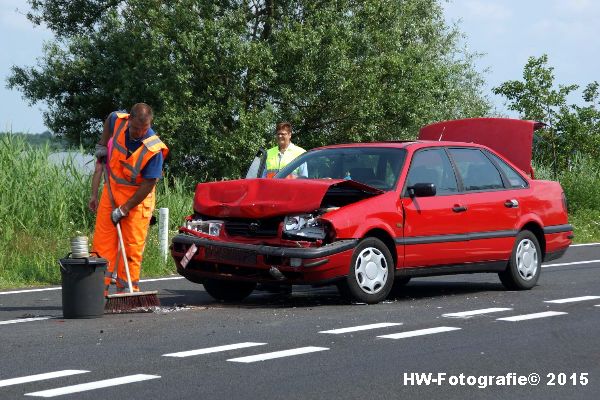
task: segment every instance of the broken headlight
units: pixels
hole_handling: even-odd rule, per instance
[[[318,239],[323,240],[326,236],[325,228],[320,219],[310,214],[301,214],[303,215],[285,216],[283,229],[284,235],[295,238],[311,239],[316,240]]]
[[[224,222],[219,220],[208,220],[204,221],[199,219],[186,220],[185,227],[188,229],[203,233],[212,236],[219,236],[222,230]]]

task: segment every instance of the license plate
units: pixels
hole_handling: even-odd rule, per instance
[[[184,268],[185,269],[192,258],[196,252],[198,248],[196,244],[192,244],[188,250],[186,252],[180,263],[183,269]]]
[[[205,250],[205,259],[213,261],[223,263],[231,263],[247,265],[255,265],[257,258],[256,253],[252,251],[238,249],[207,246]]]

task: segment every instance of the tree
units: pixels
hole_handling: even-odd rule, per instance
[[[576,128],[572,129],[581,136],[578,140],[578,144],[577,149],[583,153],[588,155],[595,160],[600,160],[600,95],[599,90],[600,86],[598,82],[594,81],[586,86],[583,92],[583,99],[586,105],[582,106],[573,105],[572,108],[576,117],[574,122]]]
[[[459,31],[445,25],[439,0],[322,1],[306,0],[30,0],[33,11],[29,18],[36,24],[45,23],[57,35],[36,67],[13,67],[8,86],[21,90],[29,102],[45,101],[48,106],[44,121],[53,131],[89,148],[97,139],[102,119],[116,107],[125,108],[137,101],[145,101],[156,109],[155,129],[173,150],[169,166],[172,172],[192,174],[196,179],[205,180],[240,176],[257,148],[275,145],[272,133],[276,122],[285,118],[294,124],[294,141],[307,148],[338,142],[400,139],[414,137],[420,126],[437,120],[484,115],[490,110],[487,100],[481,95],[482,79],[473,69],[472,56],[458,47]]]
[[[538,58],[530,57],[524,68],[523,81],[512,80],[508,81],[493,89],[493,93],[505,96],[509,100],[508,108],[518,112],[522,118],[540,121],[548,124],[544,128],[536,132],[534,158],[539,164],[551,167],[556,178],[558,172],[567,168],[571,159],[577,154],[589,156],[597,159],[600,154],[600,110],[597,106],[599,97],[598,92],[598,83],[594,82],[588,85],[584,91],[584,101],[588,104],[584,107],[567,104],[567,96],[579,87],[576,85],[559,85],[555,89],[553,67],[548,66],[548,58],[546,54]]]

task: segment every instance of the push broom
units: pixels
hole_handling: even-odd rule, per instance
[[[134,292],[133,290],[124,243],[120,224],[118,221],[116,225],[120,251],[122,257],[127,278],[128,287],[129,293],[120,293],[108,295],[105,307],[105,312],[112,313],[135,312],[146,312],[149,308],[161,306],[158,297],[158,291]],[[106,165],[103,165],[105,181],[111,203],[112,209],[116,208],[116,206],[110,186]],[[116,256],[118,260],[119,255]]]

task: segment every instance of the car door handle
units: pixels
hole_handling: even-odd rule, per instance
[[[512,200],[508,200],[504,203],[505,207],[510,208],[518,208],[519,204],[519,202],[515,199],[510,199]]]
[[[456,205],[452,208],[453,211],[458,213],[459,212],[463,212],[467,210],[467,208],[466,206]]]

